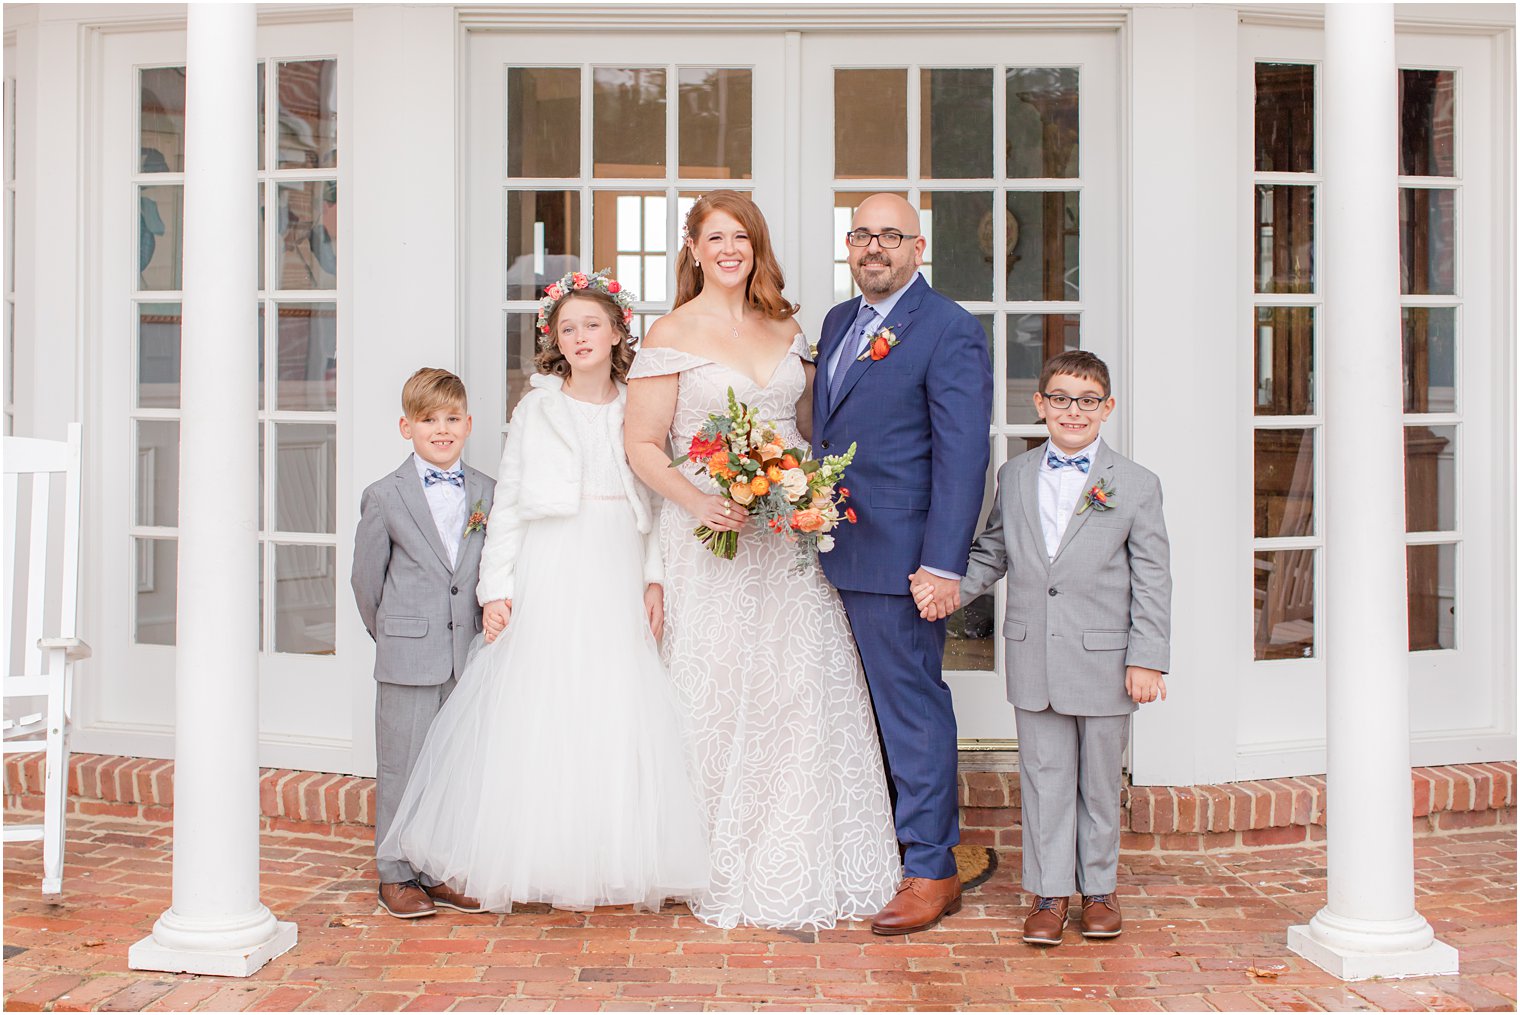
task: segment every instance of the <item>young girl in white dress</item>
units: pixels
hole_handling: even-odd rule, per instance
[[[707,833],[686,772],[681,728],[657,644],[663,623],[662,572],[648,493],[632,474],[623,452],[622,424],[630,347],[631,296],[607,275],[571,274],[550,287],[541,303],[539,371],[513,414],[485,539],[477,595],[484,609],[484,636],[476,642],[458,684],[432,725],[380,856],[404,859],[490,910],[509,911],[513,902],[544,902],[567,910],[627,904],[656,911],[666,899],[692,897],[708,886]]]

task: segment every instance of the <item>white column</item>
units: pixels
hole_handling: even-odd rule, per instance
[[[1456,950],[1434,940],[1433,931],[1414,906],[1409,727],[1407,625],[1397,220],[1397,84],[1392,4],[1327,4],[1325,13],[1323,214],[1325,318],[1319,350],[1324,372],[1326,481],[1325,646],[1327,676],[1328,902],[1307,925],[1289,928],[1289,948],[1344,980],[1456,973]]]
[[[188,4],[185,219],[176,699],[173,905],[128,953],[131,968],[233,976],[249,975],[296,942],[295,924],[279,922],[259,900],[258,705],[258,491],[256,376],[251,347],[256,333],[255,48],[256,16],[253,4]]]

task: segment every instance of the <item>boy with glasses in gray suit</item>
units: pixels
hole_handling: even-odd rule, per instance
[[[1051,436],[1046,443],[1006,463],[997,475],[997,494],[984,529],[975,542],[960,590],[962,602],[983,594],[1007,573],[1005,625],[1007,694],[1015,709],[1019,743],[1023,833],[1023,888],[1035,898],[1022,930],[1024,942],[1040,945],[1060,945],[1071,894],[1082,893],[1081,934],[1094,939],[1119,936],[1123,924],[1116,897],[1123,753],[1128,742],[1130,714],[1141,704],[1165,699],[1169,655],[1171,576],[1158,477],[1102,443],[1098,431],[1114,409],[1107,366],[1091,352],[1073,351],[1054,356],[1044,365],[1034,403]],[[913,590],[921,610],[934,610],[933,592],[926,584]]]
[[[488,476],[462,463],[461,454],[472,427],[465,388],[459,377],[442,369],[424,368],[416,371],[403,387],[400,433],[414,448],[395,471],[364,489],[355,541],[351,582],[366,630],[376,642],[376,844],[384,840],[432,722],[464,668],[469,645],[482,628],[482,611],[476,600],[480,555],[496,483]],[[407,919],[434,915],[437,904],[464,912],[483,912],[477,901],[454,892],[401,861],[378,861],[380,903],[392,916]]]

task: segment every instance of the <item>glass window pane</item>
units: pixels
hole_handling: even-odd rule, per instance
[[[1281,186],[1259,185],[1255,188],[1256,254],[1256,291],[1267,293],[1312,293],[1315,286],[1313,232],[1315,188],[1308,186]]]
[[[903,68],[836,69],[834,82],[835,178],[905,178],[907,173],[907,70]]]
[[[176,641],[177,586],[177,541],[173,539],[134,539],[134,641],[138,644],[174,645]]]
[[[579,68],[536,68],[514,67],[507,70],[507,174],[513,177],[577,177],[580,173],[580,104],[581,72]]]
[[[264,410],[265,404],[264,385],[265,373],[265,307],[262,301],[258,305],[257,322],[257,372],[258,394],[257,403],[260,410]]]
[[[336,408],[336,303],[281,304],[278,309],[277,390],[276,409],[298,411],[327,411]]]
[[[1255,484],[1254,509],[1254,535],[1259,538],[1306,536],[1314,533],[1314,429],[1257,429],[1254,434]]]
[[[1076,178],[1079,174],[1079,72],[1077,68],[1009,68],[1006,72],[1006,173],[1009,178]]]
[[[1454,177],[1455,122],[1455,74],[1450,71],[1401,69],[1399,77],[1400,135],[1400,175]]]
[[[182,67],[146,68],[140,74],[140,172],[145,173],[184,172],[186,68]]]
[[[678,133],[680,176],[690,178],[749,179],[752,174],[752,71],[748,69],[686,69],[678,71],[679,88]]]
[[[1315,653],[1314,571],[1316,551],[1311,549],[1257,551],[1254,555],[1255,644],[1254,657],[1257,661],[1313,657]]]
[[[1457,434],[1455,426],[1405,426],[1406,530],[1410,532],[1453,531],[1456,527],[1456,480],[1455,459]]]
[[[1447,190],[1400,188],[1400,219],[1401,293],[1454,295],[1455,223],[1455,191]]]
[[[845,237],[852,227],[852,219],[855,209],[872,193],[839,191],[834,193],[834,231],[835,235],[834,264],[834,298],[836,302],[859,296],[859,291],[854,282],[848,263],[848,247]],[[906,192],[896,191],[898,195],[907,198]]]
[[[266,248],[266,223],[265,186],[261,183],[257,185],[258,195],[258,253],[257,276],[257,290],[262,293],[265,288],[265,277],[267,253]]]
[[[1402,310],[1404,385],[1404,411],[1408,413],[1456,412],[1456,308],[1406,308]]]
[[[336,289],[337,185],[335,181],[310,181],[296,184],[281,184],[278,188],[278,224],[281,243],[279,270],[276,281],[277,288],[291,290]]]
[[[995,639],[999,632],[993,594],[989,592],[963,604],[961,608],[947,618],[946,640],[942,660],[942,669],[949,671],[980,671],[995,672]],[[981,507],[977,516],[977,532],[981,530],[989,512],[995,491],[995,474],[999,465],[996,442],[993,438]]]
[[[330,546],[275,545],[275,628],[274,651],[307,654],[332,654],[335,646],[336,550]]]
[[[1006,423],[1016,425],[1040,425],[1041,421],[1033,403],[1043,365],[1052,356],[1080,348],[1080,315],[1008,314],[1006,322]]]
[[[337,166],[337,134],[336,111],[337,61],[332,59],[278,63],[276,75],[279,131],[277,169],[332,167]]]
[[[503,423],[508,422],[515,407],[528,390],[529,379],[536,371],[534,360],[537,350],[538,333],[536,312],[528,313],[509,313],[505,315],[505,390]]]
[[[580,197],[575,191],[509,191],[506,195],[507,232],[507,258],[506,299],[529,300],[540,298],[545,287],[565,274],[582,269],[577,252],[580,246]]]
[[[923,178],[986,178],[992,176],[992,144],[993,102],[991,69],[924,69],[921,73],[921,128],[920,173]]]
[[[989,192],[938,191],[922,193],[920,200],[921,227],[928,242],[924,257],[923,273],[941,293],[953,300],[990,301],[993,296],[994,263],[992,210],[994,196]]]
[[[180,395],[181,307],[176,303],[138,305],[138,344],[137,403],[139,407],[178,408]]]
[[[664,177],[666,170],[666,73],[664,69],[652,68],[627,69],[598,68],[593,71],[594,131],[593,135],[594,175],[598,177]],[[576,121],[559,124],[559,130],[572,129]]]
[[[1407,546],[1409,651],[1423,651],[1455,648],[1455,609],[1457,544]]]
[[[136,423],[136,494],[133,519],[133,525],[177,527],[179,457],[179,422],[175,420],[141,420]]]
[[[660,302],[666,298],[667,256],[666,252],[667,198],[663,191],[636,193],[597,191],[593,199],[593,264],[599,267],[612,267],[620,283],[642,300]]]
[[[182,284],[183,206],[183,187],[179,185],[139,187],[140,224],[139,233],[139,289],[147,291],[179,290]]]
[[[1079,195],[1074,192],[1010,192],[1007,196],[1008,211],[1005,246],[1008,252],[1006,298],[1011,301],[1045,300],[1072,301],[1080,299],[1079,272]]]
[[[291,423],[275,423],[276,457],[275,472],[276,528],[286,532],[335,533],[336,427],[327,424]]]
[[[1310,172],[1314,171],[1315,113],[1314,102],[1315,70],[1312,65],[1257,63],[1255,69],[1255,170],[1261,172]]]
[[[266,103],[266,62],[260,61],[257,66],[256,73],[257,117],[257,163],[260,170],[265,169],[265,147]]]
[[[1314,309],[1307,307],[1258,307],[1256,311],[1255,346],[1255,415],[1311,415],[1314,410]]]

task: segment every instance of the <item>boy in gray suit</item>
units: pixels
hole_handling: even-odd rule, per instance
[[[493,501],[495,480],[461,462],[461,453],[472,426],[463,381],[448,371],[426,367],[413,374],[403,387],[400,432],[415,448],[397,470],[364,489],[356,534],[351,582],[365,627],[376,642],[376,844],[384,839],[432,721],[463,670],[469,645],[483,624],[475,593],[485,526]],[[407,919],[433,915],[438,905],[466,912],[483,912],[477,901],[458,894],[400,861],[378,862],[380,904],[395,917]]]
[[[1019,744],[1023,825],[1023,888],[1035,898],[1024,925],[1023,939],[1032,944],[1059,945],[1066,921],[1070,895],[1082,893],[1081,934],[1094,938],[1116,937],[1123,924],[1115,894],[1120,832],[1121,769],[1132,712],[1141,704],[1165,698],[1169,653],[1171,577],[1158,477],[1102,443],[1098,432],[1114,408],[1107,366],[1090,352],[1076,351],[1056,355],[1044,365],[1034,403],[1049,431],[1050,441],[1006,463],[997,475],[997,494],[984,530],[976,539],[961,590],[962,602],[983,594],[1007,573],[1005,636],[1008,698],[1015,708]],[[914,593],[925,611],[937,608],[927,587]]]

